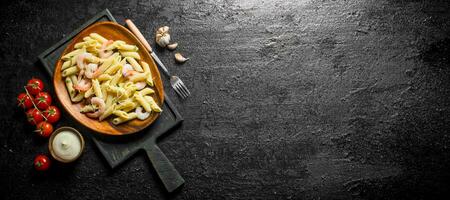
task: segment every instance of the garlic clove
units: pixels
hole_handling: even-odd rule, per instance
[[[167,26],[162,26],[164,27],[160,27],[158,30],[159,32],[164,33],[169,31],[169,27]]]
[[[188,58],[183,57],[180,53],[175,53],[175,60],[180,63],[184,63],[186,61],[190,59]]]
[[[167,48],[170,50],[175,50],[177,48],[178,44],[179,43],[175,43],[167,45]]]
[[[158,45],[162,47],[166,47],[170,42],[169,26],[164,26],[159,28],[158,27],[156,34],[155,40]]]
[[[159,46],[162,47],[166,47],[170,42],[170,36],[171,35],[167,34],[159,38],[160,39],[156,41]]]

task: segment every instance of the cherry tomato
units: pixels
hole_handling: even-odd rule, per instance
[[[26,90],[32,95],[35,95],[42,91],[44,87],[42,80],[35,78],[33,78],[29,80],[26,86]]]
[[[33,109],[29,109],[26,113],[28,122],[33,125],[35,125],[43,121],[43,117],[41,112],[37,109],[35,108],[31,108]]]
[[[51,135],[53,131],[53,127],[52,124],[45,121],[40,122],[37,126],[37,128],[36,132],[37,132],[39,136],[46,138],[47,138]]]
[[[29,96],[25,93],[20,93],[17,98],[17,102],[18,106],[22,107],[23,109],[27,109],[33,107],[33,98]]]
[[[51,96],[46,92],[40,92],[35,96],[34,101],[35,105],[40,109],[42,110],[46,109],[51,105],[52,101]]]
[[[50,106],[43,112],[45,117],[47,118],[47,122],[52,123],[53,123],[57,122],[60,118],[60,110],[55,106]]]
[[[50,165],[50,160],[46,155],[40,154],[36,156],[34,160],[34,166],[36,170],[40,171],[44,171],[49,169]]]

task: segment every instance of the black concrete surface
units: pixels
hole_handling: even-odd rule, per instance
[[[415,0],[255,0],[135,1],[33,1],[16,0],[1,3],[0,59],[1,81],[0,188],[2,199],[445,199],[449,195],[450,139],[450,5],[449,1]],[[148,38],[154,38],[154,31],[158,26],[167,25],[171,27],[173,40],[179,43],[178,51],[192,59],[182,65],[175,64],[173,52],[157,49],[158,55],[174,74],[179,75],[191,90],[193,96],[181,102],[165,81],[166,90],[185,118],[184,125],[160,142],[162,149],[186,180],[185,186],[174,194],[167,194],[143,154],[138,155],[114,171],[110,169],[89,138],[83,156],[73,165],[54,164],[48,173],[40,174],[33,171],[31,163],[36,153],[47,153],[47,141],[35,136],[21,111],[15,107],[15,97],[29,78],[33,76],[44,79],[48,89],[51,82],[37,62],[36,56],[104,8],[108,8],[121,23],[126,18],[132,18]],[[67,125],[86,130],[65,115],[58,126]]]

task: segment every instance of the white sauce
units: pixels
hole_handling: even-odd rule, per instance
[[[52,144],[53,149],[56,156],[64,160],[72,160],[80,154],[81,150],[81,142],[79,137],[76,133],[69,131],[63,131],[59,133],[54,137]]]

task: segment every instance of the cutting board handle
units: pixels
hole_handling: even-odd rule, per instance
[[[184,184],[185,181],[169,160],[161,150],[155,143],[151,148],[146,148],[146,152],[153,166],[168,192],[172,192],[179,187]]]

